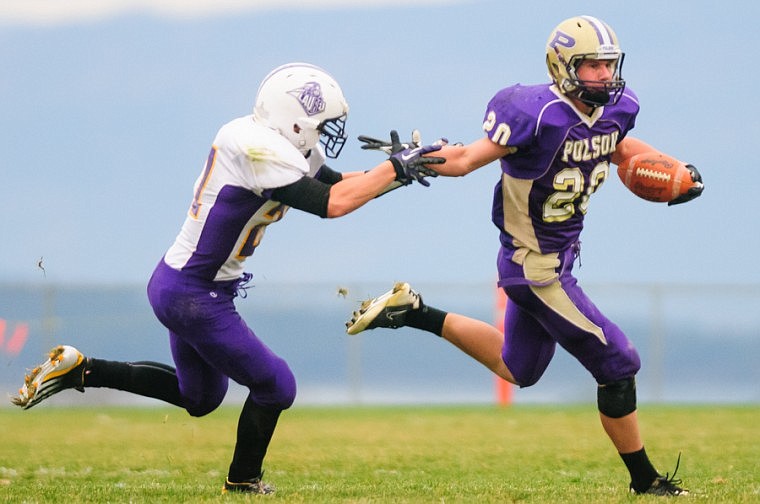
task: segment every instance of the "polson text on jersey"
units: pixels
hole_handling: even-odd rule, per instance
[[[562,161],[567,162],[571,157],[573,162],[580,162],[594,159],[611,154],[615,150],[619,134],[618,130],[613,132],[577,140],[566,140],[563,151]]]

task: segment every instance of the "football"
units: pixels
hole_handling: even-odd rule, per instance
[[[692,180],[690,171],[683,162],[669,156],[656,152],[648,152],[633,156],[623,161],[618,167],[618,175],[625,186],[636,195],[646,200],[654,202],[668,202],[685,193],[696,184]]]

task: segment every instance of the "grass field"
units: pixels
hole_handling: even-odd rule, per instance
[[[284,413],[268,455],[265,480],[278,487],[274,496],[219,495],[231,454],[238,410],[225,407],[204,418],[191,418],[179,409],[151,408],[59,408],[42,405],[27,412],[0,407],[0,502],[45,502],[68,503],[101,502],[236,502],[264,499],[285,502],[331,503],[338,502],[471,502],[588,503],[649,502],[663,498],[627,495],[628,473],[603,433],[594,406],[545,406],[385,407],[296,407]],[[760,406],[643,406],[639,409],[642,427],[651,458],[662,472],[672,472],[679,451],[683,456],[678,475],[692,492],[688,502],[760,503]]]

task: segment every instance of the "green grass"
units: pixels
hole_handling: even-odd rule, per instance
[[[0,502],[45,502],[68,503],[101,502],[238,502],[263,499],[285,502],[331,503],[340,502],[438,503],[447,502],[605,503],[657,501],[656,497],[634,497],[627,494],[628,474],[601,428],[593,405],[551,407],[547,406],[383,407],[296,407],[284,413],[265,464],[266,480],[277,486],[277,494],[266,498],[219,494],[232,450],[238,410],[226,407],[198,420],[175,408],[56,408],[43,405],[27,412],[0,407]],[[642,429],[650,456],[661,472],[672,471],[679,451],[683,453],[679,475],[693,492],[688,502],[760,503],[760,406],[643,406],[639,409]]]

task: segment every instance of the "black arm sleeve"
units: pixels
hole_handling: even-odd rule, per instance
[[[271,198],[292,207],[318,216],[323,218],[327,217],[327,211],[330,189],[330,185],[310,177],[303,177],[295,182],[285,186],[277,188],[271,191]]]
[[[330,185],[334,184],[341,181],[343,178],[343,174],[332,169],[326,165],[322,165],[316,175],[315,178],[320,181]]]

